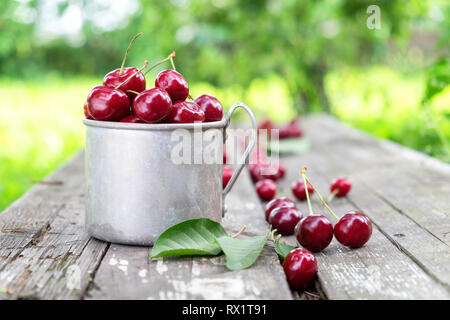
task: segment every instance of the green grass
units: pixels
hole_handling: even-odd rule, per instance
[[[48,80],[44,82],[23,82],[16,80],[0,79],[0,94],[2,101],[0,108],[0,211],[7,207],[13,200],[21,196],[36,180],[40,180],[64,162],[84,144],[83,105],[86,96],[92,86],[98,83],[97,79]],[[436,97],[426,107],[420,104],[424,87],[424,80],[422,74],[404,74],[381,67],[362,69],[344,69],[330,73],[326,79],[326,85],[333,107],[333,112],[344,121],[379,137],[388,138],[410,147],[430,154],[445,161],[450,161],[449,151],[444,146],[450,139],[450,122],[448,118],[450,111],[450,87]],[[226,107],[238,101],[244,101],[253,108],[257,117],[270,117],[278,122],[286,121],[295,115],[285,82],[277,76],[272,76],[266,79],[257,79],[252,82],[249,90],[236,86],[224,89],[215,88],[205,83],[198,83],[190,86],[193,97],[205,92],[215,95],[220,98]]]

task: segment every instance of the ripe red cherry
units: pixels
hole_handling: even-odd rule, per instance
[[[224,144],[223,151],[223,164],[227,163],[227,159],[226,148]]]
[[[198,104],[204,112],[205,114],[205,122],[219,121],[222,120],[223,114],[223,108],[221,103],[214,97],[210,95],[201,95],[194,100],[194,102]]]
[[[230,180],[233,174],[234,170],[230,167],[226,165],[223,165],[223,173],[222,177],[223,183],[223,189],[224,189]]]
[[[197,104],[193,102],[182,101],[178,101],[173,104],[172,110],[166,119],[167,122],[172,123],[187,123],[200,122],[204,122],[205,118],[205,115],[203,111]]]
[[[265,180],[261,180],[256,183],[256,190],[259,196],[262,200],[268,201],[273,199],[276,193],[277,186],[275,182],[269,179],[263,179]]]
[[[135,123],[144,123],[144,121],[143,121],[138,117],[134,115],[130,115],[120,120],[120,122]]]
[[[286,169],[280,162],[278,165],[278,177],[279,179],[284,177],[286,173]]]
[[[345,178],[337,178],[332,184],[330,188],[331,193],[332,192],[336,192],[336,196],[339,197],[343,197],[349,192],[351,188],[351,184],[349,180]]]
[[[91,115],[89,114],[87,106],[87,101],[84,105],[84,114],[86,118],[91,120],[93,119]]]
[[[120,74],[120,68],[117,69],[110,72],[104,77],[103,81],[103,85],[111,88],[115,88],[129,78],[134,74],[140,70],[137,68],[132,67],[128,68],[124,68],[122,74]],[[145,90],[146,86],[146,82],[145,77],[142,72],[139,72],[127,82],[122,85],[119,89],[126,93],[129,98],[130,104],[132,104],[136,95],[135,93],[126,91],[129,90],[139,92],[139,93]]]
[[[301,201],[307,200],[306,199],[306,195],[304,183],[302,180],[300,180],[295,182],[294,182],[291,188],[292,192],[297,199]],[[314,193],[314,190],[310,184],[308,182],[308,191],[310,195]]]
[[[302,215],[298,209],[294,207],[284,206],[276,208],[270,213],[269,218],[269,222],[273,227],[275,229],[281,234],[285,235],[289,235],[293,234],[296,226],[302,217]]]
[[[146,90],[140,93],[135,99],[133,105],[133,113],[143,121],[149,123],[154,123],[160,121],[169,115],[172,109],[172,104],[171,100],[169,96],[165,91],[158,88],[151,88],[153,89]]]
[[[290,199],[286,197],[281,197],[272,200],[266,204],[265,213],[265,217],[267,222],[269,222],[269,216],[272,211],[277,208],[282,206],[295,207],[297,207],[296,206],[295,202]]]
[[[333,237],[333,227],[330,221],[325,217],[321,215],[310,215],[300,220],[300,221],[295,228],[295,234],[298,242],[305,248],[314,252],[318,252],[326,248],[330,243]]]
[[[307,250],[300,248],[296,248],[291,251],[286,257],[283,263],[283,267],[289,286],[294,290],[306,289],[310,285],[314,279],[318,271],[317,262],[313,254]]]
[[[303,136],[303,131],[298,125],[296,122],[296,118],[289,123],[287,127],[288,135],[290,137],[299,137]]]
[[[342,244],[351,248],[358,248],[362,246],[370,239],[372,232],[372,225],[369,219],[366,215],[359,211],[350,211],[343,215],[336,224],[334,228],[334,234],[337,240]]]
[[[189,89],[188,84],[184,77],[181,74],[174,70],[162,70],[157,76],[155,82],[155,87],[165,90],[171,98],[173,102],[178,101],[184,101],[189,95]]]
[[[263,179],[270,179],[275,181],[285,175],[285,168],[280,164],[278,164],[256,163],[258,164],[251,164],[249,167],[250,172],[252,180],[256,182]]]
[[[123,91],[116,89],[111,88],[104,86],[95,86],[90,92],[87,99],[87,106],[89,114],[96,120],[107,121],[117,121],[128,115],[130,110],[128,97]]]

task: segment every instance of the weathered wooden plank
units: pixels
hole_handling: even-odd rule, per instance
[[[334,239],[327,249],[316,255],[319,265],[319,279],[322,289],[328,298],[333,299],[428,299],[432,298],[447,299],[450,295],[445,288],[433,279],[390,241],[375,226],[372,238],[363,248],[351,250],[342,246]],[[317,187],[327,193],[331,179],[320,174],[325,162],[333,168],[334,162],[327,158],[322,151],[327,145],[317,144],[314,140],[314,135],[310,135],[312,141],[313,149],[306,155],[283,158],[282,163],[286,165],[288,169],[287,178],[281,182],[281,193],[292,197],[289,188],[290,184],[293,180],[298,179],[300,167],[305,164],[309,167],[308,174]],[[346,199],[339,199],[333,202],[333,207],[337,214],[342,214],[351,209],[356,209],[354,205]],[[326,215],[334,223],[333,219],[319,203],[316,199],[313,203],[313,210]],[[306,202],[301,202],[298,206],[305,215],[308,211]],[[289,242],[295,243],[294,237],[285,237]],[[366,210],[367,215],[372,218],[372,210]]]
[[[1,298],[15,299],[19,298],[48,299],[74,299],[81,298],[89,283],[91,275],[97,266],[108,245],[90,238],[83,231],[84,204],[83,195],[83,154],[79,153],[64,166],[48,177],[45,181],[58,181],[62,183],[37,185],[0,215],[0,224],[3,228],[0,234],[0,250],[5,254],[10,252],[1,265],[0,274],[0,288],[4,288]]]
[[[450,231],[450,225],[445,217],[432,223],[426,219],[436,217],[429,213],[429,206],[439,202],[441,207],[449,205],[448,194],[443,185],[447,171],[447,165],[437,162],[433,159],[429,160],[423,155],[407,151],[408,159],[398,161],[400,168],[395,164],[384,166],[383,163],[371,165],[367,168],[362,168],[353,157],[353,153],[344,154],[342,151],[319,147],[322,157],[316,158],[317,168],[331,180],[341,175],[348,175],[354,184],[352,192],[347,197],[362,211],[371,211],[371,218],[391,241],[405,252],[425,270],[437,280],[450,288],[450,250],[448,240],[446,236]],[[417,173],[423,181],[417,181],[409,174],[405,172],[403,167],[410,169],[424,163],[428,163],[425,176],[421,170]],[[417,203],[417,206],[405,205],[401,211],[392,204],[392,199],[399,199],[398,193],[406,200],[413,198],[412,203]],[[320,128],[315,120],[316,125],[308,127],[311,132]],[[392,190],[393,194],[380,195],[386,189]],[[441,184],[442,188],[434,189],[435,183]],[[404,152],[396,153],[396,157],[403,156]],[[386,144],[381,143],[380,148],[384,148]],[[375,154],[384,153],[381,149]],[[405,162],[414,162],[405,166]],[[376,156],[369,161],[375,161]],[[435,190],[429,194],[429,189]],[[335,127],[340,125],[334,122]],[[424,223],[428,228],[423,228]],[[438,238],[435,234],[442,235]],[[315,145],[321,145],[318,141]],[[430,232],[430,228],[436,232]],[[395,148],[391,146],[387,148]]]
[[[96,274],[92,288],[87,294],[86,299],[292,299],[291,293],[287,285],[284,274],[278,258],[272,248],[266,247],[256,263],[246,270],[230,271],[225,267],[225,259],[223,255],[215,257],[172,257],[149,260],[151,249],[142,247],[133,247],[118,245],[112,244]],[[261,235],[267,233],[268,227],[264,221],[262,209],[247,172],[243,171],[226,201],[228,211],[223,222],[224,226],[230,234],[239,231],[243,225],[247,225],[246,235]]]
[[[322,149],[324,155],[335,161],[343,163],[342,174],[351,175],[357,171],[362,181],[371,181],[366,183],[367,187],[377,194],[398,211],[406,215],[429,232],[446,244],[450,244],[450,201],[448,200],[450,192],[450,166],[435,159],[388,141],[378,140],[356,130],[340,124],[331,117],[320,116],[322,117],[313,117],[306,122],[307,130],[314,139],[314,144],[328,147]]]

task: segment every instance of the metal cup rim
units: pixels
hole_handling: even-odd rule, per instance
[[[227,122],[225,118],[219,121],[209,122],[183,123],[133,123],[117,122],[105,121],[91,120],[84,117],[83,122],[87,127],[96,127],[108,129],[128,130],[161,131],[170,131],[180,129],[185,129],[189,130],[198,129],[205,130],[215,128],[224,128]]]

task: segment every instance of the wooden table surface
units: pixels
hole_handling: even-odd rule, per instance
[[[326,250],[317,254],[319,272],[315,287],[323,299],[450,299],[450,166],[424,155],[389,142],[377,140],[356,130],[343,125],[331,117],[320,115],[307,118],[302,123],[312,147],[305,154],[282,157],[281,161],[287,168],[287,176],[279,182],[279,195],[290,195],[290,183],[298,178],[301,165],[308,165],[308,175],[320,190],[328,191],[331,180],[346,175],[353,183],[353,188],[347,197],[333,200],[332,206],[339,216],[352,208],[362,210],[370,217],[374,225],[373,237],[363,248],[353,250],[343,247],[334,240]],[[150,260],[151,248],[119,245],[99,241],[87,236],[83,229],[84,210],[83,179],[83,153],[78,153],[62,167],[31,189],[0,215],[0,298],[5,299],[289,299],[309,298],[314,296],[290,292],[278,258],[269,242],[255,264],[247,270],[231,271],[226,270],[224,256],[211,257],[174,257]],[[256,195],[247,171],[243,172],[227,199],[228,212],[223,224],[229,233],[237,232],[243,225],[247,225],[246,235],[263,235],[268,227],[264,219],[263,205]],[[328,215],[315,199],[313,210]],[[307,215],[307,205],[303,202],[298,204],[300,210]],[[286,237],[285,241],[295,243],[294,237]]]

